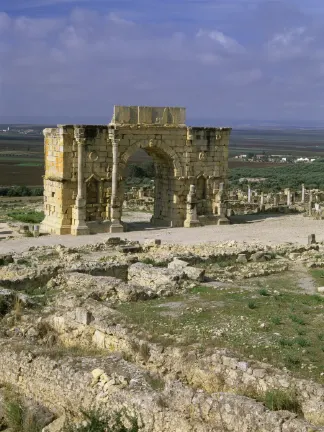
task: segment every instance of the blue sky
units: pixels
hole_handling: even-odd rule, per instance
[[[0,0],[0,118],[30,116],[37,119],[47,118],[55,122],[73,119],[110,120],[113,104],[186,106],[189,118],[211,119],[216,123],[226,119],[227,123],[252,120],[256,123],[270,120],[280,122],[299,121],[302,126],[312,121],[324,124],[324,0],[74,0]]]

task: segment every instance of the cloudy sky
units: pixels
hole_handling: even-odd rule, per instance
[[[233,122],[253,121],[257,123],[269,120],[279,122],[300,121],[303,126],[313,122],[324,123],[324,0],[0,0],[0,118],[31,118],[55,121],[83,120],[105,122],[110,120],[114,104],[130,105],[185,106],[189,118]]]

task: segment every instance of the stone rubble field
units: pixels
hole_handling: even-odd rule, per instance
[[[35,244],[15,251],[15,240],[6,242],[7,248],[0,257],[0,430],[13,431],[8,416],[8,400],[19,397],[27,414],[37,420],[37,430],[46,432],[64,431],[66,423],[83,424],[82,412],[110,412],[124,410],[139,421],[140,430],[154,432],[262,431],[267,432],[324,431],[324,332],[322,326],[324,314],[324,246],[320,242],[308,245],[295,242],[266,245],[261,242],[227,241],[201,244],[169,243],[153,238],[144,241],[126,240],[134,232],[118,237],[108,236],[99,242],[72,246],[56,245],[34,245],[43,238],[27,239]],[[63,243],[64,237],[43,237],[47,240],[58,239]]]

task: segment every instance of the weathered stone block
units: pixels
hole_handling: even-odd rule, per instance
[[[92,313],[83,308],[77,308],[75,312],[75,318],[78,323],[85,325],[89,325],[93,319]]]

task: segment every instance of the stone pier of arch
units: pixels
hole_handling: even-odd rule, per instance
[[[226,223],[226,198],[228,171],[228,147],[231,128],[207,127],[192,127],[186,125],[185,108],[173,107],[165,107],[115,106],[112,121],[107,125],[62,125],[44,130],[45,144],[44,208],[45,218],[42,224],[42,230],[54,234],[72,234],[77,235],[102,232],[120,232],[128,229],[122,218],[125,173],[128,160],[139,149],[144,149],[152,158],[156,169],[155,185],[154,210],[151,223],[155,226],[176,227]]]

